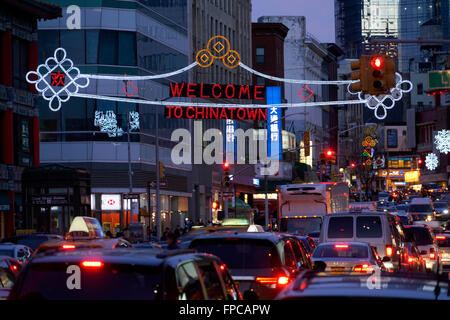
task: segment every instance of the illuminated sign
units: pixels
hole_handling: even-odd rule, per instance
[[[282,113],[281,108],[273,106],[268,108],[268,116],[267,123],[268,129],[267,133],[268,141],[268,155],[271,160],[277,159],[277,160],[281,159],[282,148],[281,135],[281,121]],[[281,102],[281,87],[267,87],[267,105],[280,104]]]
[[[260,180],[256,178],[254,178],[253,177],[252,182],[254,185],[259,186],[260,184]]]
[[[411,183],[415,183],[419,182],[420,172],[418,171],[412,171],[410,172],[406,172],[405,175],[405,182]]]
[[[170,97],[179,97],[202,98],[229,99],[265,100],[266,88],[263,86],[239,85],[225,84],[213,84],[181,83],[170,83]]]
[[[101,197],[101,210],[121,210],[121,196],[117,194],[102,194]]]
[[[200,119],[212,119],[223,120],[227,119],[250,120],[267,120],[267,109],[263,108],[229,107],[225,108],[217,107],[189,107],[169,106],[165,106],[165,118],[177,118]]]
[[[384,177],[384,178],[389,176],[389,178],[401,178],[405,177],[405,175],[406,171],[404,170],[383,170],[378,172],[380,173],[378,174],[380,177]]]
[[[265,198],[265,194],[254,194],[253,197],[254,200],[264,200]],[[268,199],[271,200],[277,200],[277,194],[275,193],[268,193],[267,196],[268,194]]]

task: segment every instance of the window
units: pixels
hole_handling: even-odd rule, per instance
[[[348,247],[336,248],[334,244],[330,245],[319,245],[315,250],[313,254],[313,258],[337,258],[335,257],[344,258],[357,258],[364,259],[368,258],[368,247],[361,245],[349,245]]]
[[[265,62],[265,48],[261,47],[257,47],[256,49],[256,53],[255,62],[258,64],[264,64]]]
[[[357,217],[356,226],[356,236],[360,238],[380,238],[382,235],[382,229],[381,220],[379,216],[369,216],[365,217]]]
[[[117,52],[118,46],[117,31],[104,30],[100,30],[99,53],[99,59],[98,63],[108,65],[117,65]]]
[[[98,62],[99,39],[99,30],[86,30],[86,63],[89,64],[97,64]]]
[[[295,255],[291,244],[290,241],[287,241],[284,246],[284,261],[285,266],[292,269],[296,269],[297,268],[297,264]]]
[[[224,300],[225,298],[224,291],[221,285],[221,282],[215,267],[211,262],[207,264],[199,264],[199,270],[209,299],[214,300]]]
[[[17,38],[13,37],[12,42],[13,67],[13,86],[16,88],[26,90],[28,89],[28,84],[26,80],[25,76],[28,71],[28,43],[24,40]]]
[[[60,33],[60,46],[66,49],[68,57],[73,60],[75,65],[80,64],[86,64],[85,53],[85,34],[84,30],[71,30],[67,31],[61,30]]]
[[[387,144],[388,148],[397,148],[398,146],[398,134],[397,129],[388,129],[387,132]]]
[[[333,217],[329,219],[328,232],[328,237],[331,238],[352,238],[353,236],[353,217]]]
[[[204,299],[202,287],[194,262],[188,262],[181,265],[177,268],[177,275],[178,285],[181,289],[181,292],[179,296],[179,300],[202,300]]]
[[[423,93],[423,85],[424,84],[421,83],[417,84],[417,93],[418,95],[422,95]]]

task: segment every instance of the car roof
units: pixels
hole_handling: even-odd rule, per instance
[[[200,254],[193,250],[163,250],[155,248],[139,248],[97,249],[88,248],[84,249],[65,251],[61,251],[55,252],[49,255],[43,254],[35,256],[31,262],[31,264],[40,263],[78,263],[84,260],[93,260],[97,259],[106,263],[121,264],[128,264],[148,266],[160,266],[169,259],[180,261],[204,257],[215,257],[208,255]]]
[[[197,236],[193,241],[209,239],[221,239],[232,238],[256,240],[267,240],[276,243],[285,238],[290,237],[295,237],[289,234],[285,234],[277,233],[279,234],[268,232],[251,232],[239,233],[235,232],[231,233],[227,232],[218,232],[216,233]]]
[[[393,216],[394,215],[390,212],[371,211],[366,210],[363,210],[359,211],[350,211],[340,212],[330,213],[324,217],[331,216],[339,216],[358,215],[362,215],[360,216],[369,215],[389,215]]]

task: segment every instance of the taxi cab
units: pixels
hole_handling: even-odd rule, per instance
[[[132,244],[128,241],[122,238],[106,238],[99,222],[97,219],[91,217],[81,216],[74,217],[74,219],[67,234],[64,239],[58,239],[50,240],[41,244],[34,253],[33,256],[46,252],[50,252],[67,251],[84,248],[107,248],[111,249],[132,247]]]

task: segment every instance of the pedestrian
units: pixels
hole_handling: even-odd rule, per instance
[[[167,236],[167,248],[168,250],[172,250],[179,249],[179,247],[177,243],[177,238],[174,233],[170,232]]]

